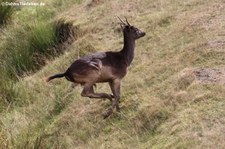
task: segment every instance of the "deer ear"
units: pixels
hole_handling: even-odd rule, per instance
[[[131,26],[126,26],[129,32],[130,31],[131,31],[133,27]]]

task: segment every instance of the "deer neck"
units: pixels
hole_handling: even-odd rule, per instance
[[[124,35],[124,46],[122,50],[121,51],[121,52],[124,56],[125,60],[128,65],[129,67],[134,57],[135,43],[135,39],[134,39],[129,36],[125,34]]]

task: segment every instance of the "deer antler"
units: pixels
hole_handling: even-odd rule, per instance
[[[121,18],[117,16],[119,20],[120,20],[122,24],[127,25]]]
[[[131,26],[128,21],[126,17],[125,18],[126,22],[128,26]]]

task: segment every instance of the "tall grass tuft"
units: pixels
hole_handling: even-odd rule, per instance
[[[15,23],[8,28],[6,28],[6,34],[1,36],[4,41],[0,45],[1,49],[0,50],[0,94],[1,92],[0,98],[2,98],[0,108],[3,103],[10,103],[14,101],[18,93],[14,90],[13,85],[18,79],[18,75],[20,77],[34,72],[41,68],[41,66],[45,65],[46,59],[56,56],[61,53],[66,49],[67,45],[72,43],[75,34],[72,22],[66,22],[63,20],[55,21],[55,22],[51,19],[57,11],[61,11],[66,8],[71,4],[75,2],[79,4],[79,0],[64,2],[60,0],[49,2],[49,6],[48,9],[45,7],[27,7],[20,8],[11,6],[3,5],[7,2],[17,2],[14,0],[0,0],[0,20],[0,26],[6,24],[12,17]],[[53,8],[54,4],[57,3],[64,5],[58,5]],[[12,13],[18,8],[20,10],[16,13]],[[79,28],[75,28],[75,29],[79,30]],[[33,18],[32,20],[29,18]]]
[[[38,22],[40,23],[36,23],[28,27],[30,31],[30,32],[28,35],[28,49],[32,59],[30,60],[32,65],[33,66],[27,67],[31,70],[35,70],[39,68],[39,66],[41,66],[45,64],[45,57],[49,54],[53,53],[54,51],[54,49],[53,48],[56,42],[55,29],[54,24],[50,22]]]
[[[34,71],[39,65],[36,60],[39,60],[43,53],[47,53],[49,48],[53,46],[55,41],[54,30],[52,23],[46,22],[36,22],[36,23],[26,26],[22,29],[16,30],[17,33],[16,33],[11,37],[8,40],[3,51],[3,53],[1,56],[1,65],[5,72],[6,71],[8,75],[15,79],[17,75],[21,76],[25,72],[30,71]]]
[[[7,41],[3,47],[2,53],[0,56],[1,60],[0,61],[0,67],[2,74],[0,77],[1,82],[0,87],[4,95],[7,96],[7,102],[12,102],[16,95],[16,93],[8,82],[12,83],[16,81],[18,77],[16,76],[23,76],[24,74],[37,71],[39,68],[45,64],[47,58],[53,57],[64,51],[65,47],[61,46],[65,43],[69,44],[73,41],[75,33],[72,22],[65,22],[61,20],[56,22],[44,21],[35,21],[31,23],[20,28],[14,30],[15,32],[8,37]],[[77,34],[80,32],[78,30]],[[78,28],[75,29],[79,30]]]
[[[5,5],[4,6],[5,2],[15,2],[15,0],[10,0],[4,1],[6,0],[1,0],[0,3],[0,25],[4,25],[10,20],[13,13],[15,9],[14,10],[13,6]]]
[[[77,27],[76,29],[77,31],[76,32],[75,34],[75,28],[73,26],[72,22],[66,22],[65,20],[61,19],[55,23],[55,32],[56,40],[58,41],[55,41],[59,44],[61,44],[67,41],[71,41],[73,38],[77,38],[77,36],[81,33],[77,32],[78,31],[80,30]]]
[[[63,49],[61,45],[68,41],[70,44],[72,40],[73,41],[75,33],[72,23],[65,23],[61,21],[54,22],[38,21],[34,22],[34,23],[27,25],[21,29],[15,31],[16,33],[9,38],[8,41],[4,47],[3,53],[1,56],[1,64],[4,69],[11,77],[16,78],[17,75],[20,76],[27,72],[37,70],[39,67],[44,65],[46,57],[54,56],[58,53],[61,53]],[[79,30],[78,28],[75,29]]]

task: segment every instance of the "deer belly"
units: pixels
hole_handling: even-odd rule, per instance
[[[112,73],[112,71],[110,67],[102,67],[99,77],[97,81],[98,82],[107,82],[114,79],[115,78],[117,77]]]

